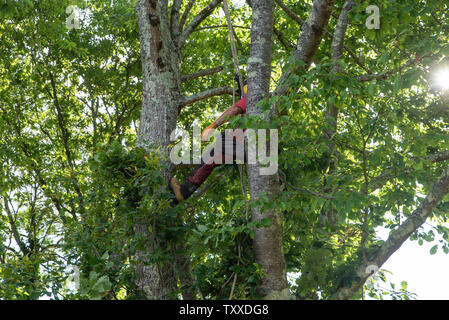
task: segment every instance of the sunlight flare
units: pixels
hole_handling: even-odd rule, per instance
[[[445,91],[449,90],[449,67],[439,69],[435,74],[434,77],[435,84],[439,90]]]

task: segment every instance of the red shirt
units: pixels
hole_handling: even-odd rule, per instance
[[[244,98],[239,101],[234,105],[238,107],[244,112],[242,113],[246,113],[246,96],[244,96]]]
[[[244,115],[246,112],[246,96],[243,97],[243,98],[234,105],[235,106],[239,107],[243,112]],[[241,137],[237,135],[236,137],[238,140],[242,140],[243,137]],[[246,128],[244,128],[243,127],[243,132],[247,131],[246,130]],[[240,128],[240,124],[237,128],[237,129],[242,129],[242,128]]]

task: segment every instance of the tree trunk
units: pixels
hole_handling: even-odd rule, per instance
[[[171,39],[167,13],[167,2],[152,0],[139,0],[137,4],[139,23],[142,62],[143,92],[142,108],[138,138],[138,145],[148,147],[151,143],[160,148],[161,152],[166,152],[166,148],[169,144],[170,133],[174,130],[176,126],[180,96],[179,54]]]
[[[274,3],[270,0],[252,0],[253,16],[251,31],[251,42],[250,57],[248,61],[248,101],[247,112],[248,116],[262,116],[262,110],[256,105],[269,93],[272,53],[272,41],[274,10]],[[269,299],[286,299],[290,297],[286,275],[286,268],[283,250],[283,236],[282,223],[283,219],[280,211],[275,209],[263,210],[259,207],[252,207],[252,221],[260,221],[265,218],[270,218],[271,223],[268,228],[262,227],[256,229],[253,243],[256,261],[263,269],[266,274],[259,289],[259,293]],[[279,192],[278,175],[260,175],[261,164],[257,163],[253,165],[248,165],[248,176],[251,199],[256,201],[263,193],[269,198],[274,199]]]
[[[142,106],[138,136],[138,146],[146,148],[152,146],[158,148],[163,156],[167,155],[167,147],[169,143],[170,134],[176,127],[180,97],[179,55],[170,36],[170,28],[168,17],[167,1],[145,0],[138,0],[137,5],[137,10],[139,25],[141,49],[143,88]],[[176,286],[175,266],[162,266],[158,264],[149,264],[148,256],[157,244],[148,230],[149,220],[145,217],[136,222],[136,234],[146,240],[146,250],[136,253],[138,278],[137,285],[147,299],[169,299]],[[167,181],[171,173],[170,168],[161,173]]]
[[[165,157],[167,165],[162,174],[167,183],[172,173],[173,166],[168,159],[168,148],[171,133],[176,127],[178,115],[182,107],[188,104],[214,96],[225,94],[233,94],[229,87],[213,88],[207,91],[188,97],[181,96],[180,88],[181,78],[180,74],[181,52],[183,46],[191,34],[218,6],[223,0],[213,0],[206,6],[185,26],[185,23],[193,4],[187,6],[181,17],[180,12],[182,5],[182,0],[173,0],[169,15],[168,0],[138,0],[136,9],[138,17],[141,50],[143,92],[141,113],[137,145],[144,148],[158,148],[161,156]],[[136,253],[138,278],[137,284],[147,299],[161,299],[174,298],[171,294],[177,286],[177,280],[187,285],[181,288],[184,299],[195,299],[195,294],[191,287],[192,279],[189,263],[189,257],[185,252],[182,238],[179,243],[170,245],[162,238],[159,245],[148,230],[149,222],[148,218],[142,218],[134,223],[137,236],[146,240],[146,248]],[[170,265],[156,265],[149,262],[149,255],[157,245],[173,255],[173,259]],[[179,224],[181,220],[177,220],[174,224]]]

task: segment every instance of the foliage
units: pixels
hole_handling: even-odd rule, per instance
[[[445,162],[430,161],[428,156],[448,150],[448,96],[436,90],[430,75],[433,68],[448,64],[448,25],[444,23],[448,6],[445,1],[377,1],[382,17],[381,30],[366,30],[365,4],[361,2],[352,10],[345,43],[358,56],[359,64],[346,51],[340,62],[344,72],[332,73],[330,37],[325,36],[310,70],[290,77],[288,94],[273,98],[280,114],[271,125],[279,129],[279,164],[282,192],[277,199],[264,199],[258,203],[249,202],[246,177],[233,166],[223,166],[213,171],[203,195],[196,193],[184,204],[167,212],[171,199],[160,173],[162,162],[154,146],[145,150],[135,146],[142,93],[140,50],[134,0],[105,1],[22,1],[2,0],[0,4],[0,198],[0,297],[4,299],[131,299],[140,297],[135,284],[136,274],[135,253],[146,246],[146,240],[135,236],[135,222],[151,212],[149,231],[155,238],[181,245],[181,253],[190,258],[193,283],[183,283],[179,276],[179,298],[187,285],[205,299],[240,299],[258,298],[256,289],[264,272],[254,261],[251,239],[255,228],[268,228],[271,221],[251,222],[248,209],[252,204],[279,209],[284,215],[284,250],[288,272],[297,275],[290,289],[300,299],[332,298],[338,288],[351,286],[361,261],[375,254],[383,242],[375,233],[381,228],[394,230],[417,208],[445,166]],[[224,17],[216,9],[189,38],[183,50],[181,70],[184,75],[215,66],[223,66],[222,72],[182,83],[181,94],[188,95],[232,83],[233,69]],[[274,88],[283,70],[293,63],[289,57],[301,29],[284,11],[276,7],[275,26],[289,46],[274,38],[272,74]],[[230,96],[221,96],[191,104],[181,111],[178,122],[180,128],[191,129],[195,119],[206,124],[233,102]],[[434,242],[436,233],[443,235],[444,242],[434,244],[430,254],[449,251],[447,220],[449,200],[447,195],[431,214],[432,232],[414,231],[410,240]],[[241,64],[245,65],[249,55],[251,10],[247,5],[231,7]],[[329,170],[330,149],[322,130],[330,125],[325,110],[331,104],[338,106],[340,115],[335,136],[337,170]],[[377,286],[364,290],[369,296],[381,299],[387,294],[396,299],[407,299],[414,296],[402,285],[389,291]],[[79,29],[67,29],[67,5],[78,5],[86,14]],[[174,260],[179,253],[158,246],[150,258],[162,264]],[[302,20],[306,19],[311,7],[309,2],[284,1]],[[80,269],[80,288],[76,290],[66,283],[71,265]],[[191,21],[208,2],[197,0],[187,21]],[[323,212],[336,211],[336,224],[323,220]],[[192,168],[182,168],[176,173],[181,181]],[[386,75],[365,82],[359,78],[371,74]],[[260,119],[246,119],[249,125],[260,125]],[[336,21],[332,17],[328,30],[333,31]],[[339,13],[342,5],[339,1],[334,12]]]

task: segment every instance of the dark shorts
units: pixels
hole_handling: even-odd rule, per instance
[[[247,160],[247,155],[243,135],[231,135],[227,133],[221,133],[221,141],[217,141],[208,154],[203,154],[200,165],[199,163],[189,174],[188,181],[197,187],[199,187],[208,177],[216,166],[223,164],[230,164],[246,162]]]

